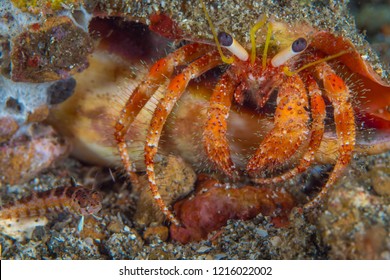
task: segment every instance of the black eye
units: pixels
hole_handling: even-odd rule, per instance
[[[299,53],[305,50],[307,46],[307,43],[306,39],[303,38],[299,38],[295,40],[292,44],[292,48],[293,52],[298,53]]]
[[[225,32],[219,32],[218,35],[218,40],[221,45],[227,47],[231,46],[233,43],[233,39],[231,35]]]

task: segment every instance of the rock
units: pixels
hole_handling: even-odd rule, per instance
[[[61,139],[57,133],[50,127],[42,124],[38,124],[31,127],[30,131],[26,134],[11,140],[0,145],[0,186],[4,183],[15,184],[24,182],[34,177],[40,172],[51,165],[55,160],[62,156],[65,156],[69,151],[69,147],[68,143]]]
[[[88,34],[73,23],[71,19],[65,16],[58,16],[49,18],[40,23],[34,23],[28,26],[26,31],[12,38],[11,61],[11,71],[10,76],[13,81],[26,82],[47,82],[67,78],[71,75],[84,69],[87,67],[87,55],[92,52],[93,46],[92,41]]]
[[[376,195],[382,191],[380,185],[384,183],[383,178],[388,177],[378,174],[386,171],[385,165],[374,167],[377,161],[388,166],[389,159],[383,160],[362,158],[360,161],[373,169],[369,172],[362,172],[359,168],[359,162],[355,163],[349,171],[349,174],[339,181],[335,188],[330,194],[326,210],[316,218],[319,223],[318,228],[326,245],[330,248],[327,256],[331,259],[382,259],[390,249],[390,210],[389,197],[386,195]],[[376,193],[368,188],[371,179]],[[381,179],[376,175],[380,175]],[[384,185],[384,189],[388,188]]]
[[[382,164],[378,164],[371,167],[370,173],[372,185],[376,193],[383,196],[390,196],[390,167],[386,166]]]
[[[193,241],[199,241],[207,238],[209,234],[227,224],[227,220],[234,219],[248,220],[255,217],[260,213],[264,215],[272,217],[275,226],[280,227],[288,225],[288,216],[295,203],[293,197],[283,189],[277,188],[257,187],[251,186],[233,187],[228,184],[223,184],[214,179],[204,175],[198,177],[196,191],[195,195],[179,201],[174,205],[174,209],[179,221],[183,225],[179,226],[172,224],[170,227],[171,238],[184,244]],[[260,232],[260,235],[267,235],[267,232]]]
[[[192,191],[196,179],[196,175],[192,168],[181,159],[181,158],[173,156],[163,157],[163,159],[155,167],[157,176],[156,180],[161,196],[167,205],[171,204],[175,201]],[[145,175],[140,177],[140,188],[135,191],[139,191],[139,198],[134,219],[137,224],[141,226],[147,226],[151,224],[155,225],[162,224],[164,220],[164,217],[160,210],[157,206],[148,186],[147,176]]]
[[[4,117],[0,118],[0,143],[4,142],[10,139],[15,133],[18,129],[19,127],[16,121],[11,117],[9,116]]]
[[[123,224],[118,221],[112,221],[108,224],[107,229],[111,232],[115,233],[119,233],[123,230],[124,226]]]
[[[166,241],[168,238],[168,228],[164,226],[157,226],[153,227],[148,227],[145,231],[143,235],[144,240],[146,240],[150,242],[155,239],[159,239],[161,241]]]

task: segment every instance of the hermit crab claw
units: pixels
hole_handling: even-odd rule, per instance
[[[335,54],[341,51],[349,51],[345,54],[337,59],[348,68],[339,69],[345,76],[350,77],[350,84],[361,84],[360,88],[365,91],[355,93],[356,102],[355,113],[373,126],[381,130],[390,131],[390,85],[380,77],[380,76],[362,56],[356,49],[352,42],[341,36],[337,37],[329,32],[322,31],[316,33],[312,40],[311,45],[315,48],[329,55]]]

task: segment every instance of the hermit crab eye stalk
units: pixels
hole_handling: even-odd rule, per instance
[[[278,67],[284,64],[289,60],[295,56],[303,52],[307,47],[307,40],[304,38],[298,38],[287,48],[283,50],[277,54],[272,58],[271,63],[274,67]]]
[[[229,34],[225,32],[219,32],[217,37],[220,44],[227,49],[240,60],[244,61],[248,60],[249,56],[248,52],[244,49],[244,47],[240,44]]]

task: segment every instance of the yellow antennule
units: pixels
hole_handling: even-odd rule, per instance
[[[255,34],[265,23],[267,19],[267,18],[264,14],[262,18],[252,27],[250,31],[251,49],[251,64],[254,64],[256,56],[256,39]]]
[[[333,55],[331,55],[329,56],[307,64],[294,71],[291,71],[286,65],[283,69],[283,72],[288,76],[292,76],[300,72],[301,71],[313,66],[336,58],[348,53],[352,51],[353,50],[345,50]]]
[[[267,61],[267,54],[270,41],[272,33],[272,23],[269,23],[268,25],[266,39],[265,43],[264,48],[262,59],[262,66],[263,70],[265,70]]]
[[[200,0],[204,12],[207,20],[211,29],[213,36],[217,46],[218,51],[221,57],[223,62],[228,64],[232,64],[234,61],[234,57],[227,57],[223,54],[222,49],[217,36],[214,26],[208,13],[205,5],[203,0]]]

